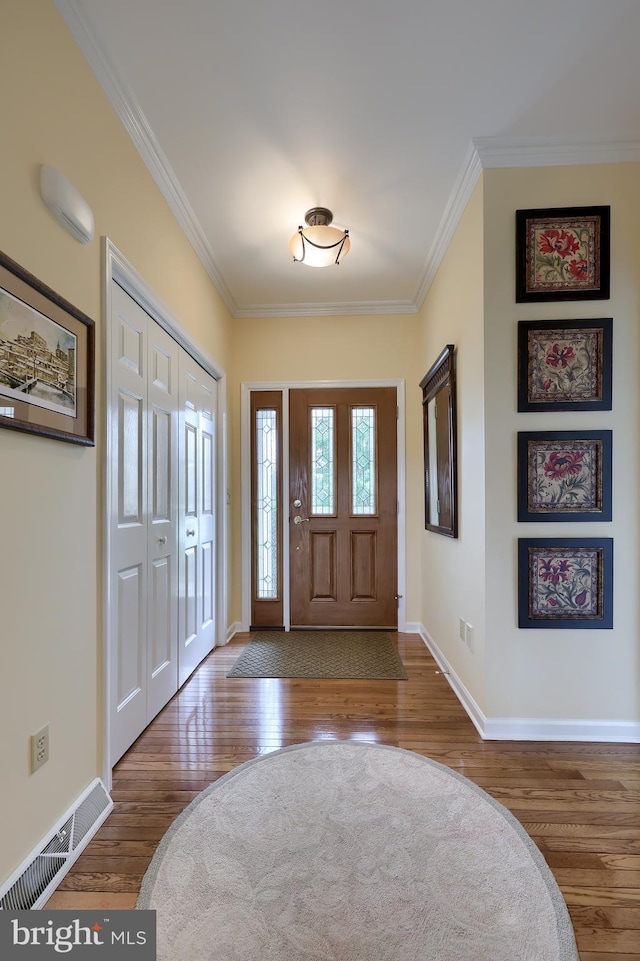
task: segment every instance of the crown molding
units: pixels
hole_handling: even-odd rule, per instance
[[[135,97],[106,54],[97,37],[97,33],[90,19],[75,0],[54,0],[55,5],[112,105],[179,224],[215,286],[221,298],[232,315],[236,314],[237,306],[215,263],[213,253],[203,230],[181,187],[171,166]]]
[[[473,141],[467,149],[466,153],[427,257],[426,263],[414,302],[416,311],[421,309],[469,201],[482,172],[482,163]]]
[[[479,137],[473,139],[473,144],[478,154],[483,169],[490,169],[514,167],[523,167],[579,165],[634,162],[640,161],[640,142],[623,138],[612,140],[588,140],[551,137],[520,137],[510,138],[488,137]]]
[[[371,302],[345,302],[303,303],[264,305],[254,305],[237,308],[233,316],[238,319],[255,318],[288,317],[368,315],[414,314],[418,312],[417,306],[412,301],[373,301]]]

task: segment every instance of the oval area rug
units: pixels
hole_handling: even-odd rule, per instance
[[[244,763],[214,783],[189,805],[164,836],[143,880],[137,907],[157,910],[158,961],[435,961],[577,961],[578,955],[566,905],[543,856],[509,811],[470,781],[438,763],[410,751],[356,741],[317,741],[286,748]]]

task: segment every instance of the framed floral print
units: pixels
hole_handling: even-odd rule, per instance
[[[519,628],[613,629],[613,538],[530,539],[526,538],[518,540],[518,570]]]
[[[612,318],[593,319],[562,321],[558,320],[522,321],[518,322],[518,411],[612,410]]]
[[[609,299],[610,293],[610,207],[605,206],[516,210],[516,302],[547,301],[567,301]]]
[[[546,431],[518,432],[518,521],[610,521],[612,517],[612,430],[595,430],[591,431]]]

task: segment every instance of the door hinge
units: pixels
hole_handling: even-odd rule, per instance
[[[396,409],[396,419],[399,420],[399,416],[400,412],[399,410],[399,406],[397,406]]]

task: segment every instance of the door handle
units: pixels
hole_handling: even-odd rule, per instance
[[[167,536],[159,536],[158,539],[158,543],[162,545],[167,543]]]
[[[195,529],[187,529],[186,534],[188,536],[195,536],[196,532]]]
[[[293,519],[295,525],[299,525],[303,523],[304,522],[309,522],[310,518],[303,518],[299,515],[295,515]]]

